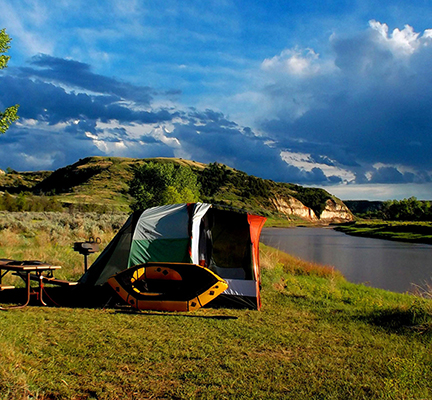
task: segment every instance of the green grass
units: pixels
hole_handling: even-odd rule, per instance
[[[432,397],[432,304],[426,291],[423,297],[399,294],[349,283],[331,267],[308,263],[266,246],[261,245],[263,311],[204,308],[190,314],[151,312],[130,313],[127,309],[93,309],[34,307],[0,313],[0,399],[185,399],[424,399]]]
[[[432,222],[411,222],[393,221],[371,220],[359,220],[355,222],[338,226],[335,229],[351,235],[362,236],[384,239],[402,241],[422,243],[432,244]]]
[[[0,321],[0,399],[29,397],[43,399],[67,398],[84,399],[172,398],[177,399],[203,398],[208,399],[287,399],[348,399],[388,399],[427,398],[432,396],[430,338],[426,326],[423,300],[407,296],[395,295],[322,277],[285,274],[282,269],[264,271],[263,311],[204,309],[188,315],[144,312],[137,314],[124,313],[114,310],[99,310],[31,307],[24,310],[2,313]]]

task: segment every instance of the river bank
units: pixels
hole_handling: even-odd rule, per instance
[[[373,238],[390,240],[417,243],[432,244],[432,222],[410,222],[394,221],[372,220],[359,220],[352,223],[345,224],[334,226],[334,229],[350,235],[361,236]]]

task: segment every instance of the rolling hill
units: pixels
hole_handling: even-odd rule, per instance
[[[0,190],[15,196],[19,195],[44,196],[61,203],[63,207],[78,207],[101,211],[128,211],[132,198],[128,193],[129,183],[134,175],[134,167],[150,162],[159,163],[172,163],[190,167],[202,183],[201,200],[247,210],[269,216],[279,216],[316,222],[344,222],[353,220],[353,216],[344,203],[323,189],[315,188],[308,188],[293,184],[276,182],[259,178],[217,163],[207,165],[202,163],[176,158],[161,158],[141,159],[110,157],[89,157],[80,160],[73,164],[53,171],[21,172],[10,170],[0,175]]]

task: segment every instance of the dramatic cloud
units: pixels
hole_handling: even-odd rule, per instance
[[[173,104],[169,107],[156,107],[151,96],[155,91],[147,87],[138,87],[92,73],[89,65],[71,60],[65,60],[44,55],[31,58],[32,67],[16,68],[0,78],[0,84],[4,90],[0,94],[0,104],[19,103],[21,120],[0,138],[0,153],[3,168],[12,165],[16,169],[56,168],[90,155],[107,155],[137,157],[174,156],[190,158],[205,162],[218,161],[263,177],[300,182],[330,182],[319,168],[308,171],[285,163],[280,156],[280,150],[267,144],[267,138],[257,136],[251,128],[239,126],[236,122],[229,120],[223,113],[209,109],[186,108]],[[171,95],[173,91],[167,91],[167,96]]]
[[[274,105],[275,114],[272,118],[261,121],[261,129],[291,153],[303,153],[328,157],[340,170],[349,171],[356,176],[355,183],[375,182],[384,183],[429,182],[431,175],[430,155],[432,151],[432,137],[429,132],[432,126],[432,80],[429,72],[432,61],[432,30],[426,30],[422,35],[409,26],[389,32],[387,25],[371,20],[369,31],[347,38],[334,35],[330,38],[331,53],[322,58],[309,48],[302,54],[299,49],[282,51],[280,56],[265,60],[262,64],[263,71],[271,76],[273,83],[265,89],[266,99]],[[372,166],[378,163],[397,165],[376,169]]]
[[[127,98],[141,104],[148,105],[152,99],[151,95],[153,91],[148,87],[139,87],[110,78],[92,73],[90,65],[72,60],[67,60],[54,57],[44,54],[40,54],[33,57],[30,63],[38,68],[21,68],[23,76],[30,78],[35,77],[54,82],[71,87],[121,98]]]

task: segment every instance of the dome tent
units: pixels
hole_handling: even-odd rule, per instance
[[[260,294],[259,237],[265,221],[264,217],[236,211],[202,203],[191,204],[178,204],[149,208],[142,212],[133,213],[110,243],[81,278],[80,283],[87,286],[102,286],[115,274],[138,265],[151,262],[189,263],[205,266],[228,284],[228,288],[212,302],[232,306],[261,309]]]

